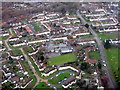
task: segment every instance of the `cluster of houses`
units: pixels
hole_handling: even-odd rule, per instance
[[[1,52],[6,50],[6,48],[2,41],[0,41],[0,50]]]
[[[4,76],[6,76],[2,79],[2,83],[1,81],[0,84],[3,85],[3,84],[8,82],[12,83],[15,87],[13,88],[24,88],[28,86],[28,84],[30,84],[33,80],[33,79],[29,77],[29,75],[24,66],[22,60],[25,60],[22,58],[18,58],[16,57],[15,59],[15,55],[13,58],[12,56],[8,54],[7,58],[8,57],[10,57],[5,59],[7,60],[4,60],[2,67],[2,71]]]
[[[120,39],[111,39],[108,41],[112,44],[119,44],[120,43]],[[106,43],[106,40],[105,41]]]
[[[109,26],[104,28],[102,27],[98,27],[98,31],[101,32],[107,32],[116,31],[116,32],[120,31],[120,27],[118,26]]]
[[[5,30],[0,29],[1,33],[0,31],[0,37],[2,37],[9,36],[9,32]]]
[[[113,27],[117,27],[115,28],[110,28],[109,30],[109,28],[101,30],[97,30],[100,32],[106,32],[115,31],[119,31],[119,27],[117,26],[116,26],[119,22],[118,21],[115,17],[111,16],[109,16],[109,15],[113,14],[104,9],[93,9],[93,8],[89,10],[89,14],[88,15],[86,11],[83,11],[81,12],[85,17],[87,19],[91,22],[93,27],[108,27],[106,26],[111,27],[112,26]]]
[[[84,57],[85,62],[88,62],[90,64],[94,64],[98,63],[98,60],[92,59],[90,59],[88,53],[91,51],[96,51],[97,50],[96,47],[88,47],[87,49],[86,47],[85,54],[85,59]]]
[[[40,48],[36,49],[38,48],[35,49],[35,46],[33,51],[28,53],[28,55],[32,58],[34,62],[37,66],[38,67],[40,72],[41,72],[41,76],[43,77],[47,77],[53,74],[54,73],[58,72],[56,71],[70,70],[71,70],[77,73],[75,77],[76,78],[72,78],[71,81],[70,81],[67,83],[63,84],[65,85],[61,85],[65,88],[70,87],[73,83],[74,85],[74,79],[76,81],[80,79],[81,79],[81,70],[78,68],[72,65],[68,65],[58,66],[57,67],[53,65],[54,66],[49,67],[51,66],[47,67],[49,66],[43,61],[38,59],[39,56],[42,56],[37,54],[40,52],[39,51]],[[57,49],[58,47],[59,49],[60,47],[61,51],[63,50],[61,48],[66,47],[67,49],[67,46],[68,48],[67,43],[63,42],[65,43],[51,44],[51,46],[48,45],[50,44],[48,44],[43,47],[45,47],[49,48],[47,50],[45,54],[49,52],[54,53],[56,53]],[[52,47],[50,48],[47,47]],[[52,51],[55,50],[56,50],[56,51]]]
[[[81,21],[79,19],[78,20],[76,16],[72,16],[68,14],[65,15],[67,16],[62,16],[62,14],[61,13],[53,12],[55,13],[51,12],[45,12],[41,13],[35,16],[28,21],[29,23],[30,24],[25,24],[19,25],[14,27],[14,30],[17,36],[17,38],[15,37],[10,38],[10,40],[9,41],[11,45],[15,47],[20,46],[31,44],[43,42],[49,42],[50,40],[54,41],[59,40],[68,40],[68,36],[72,36],[70,37],[75,38],[78,36],[85,35],[89,35],[90,33],[88,29],[84,26],[82,26],[80,25]],[[32,27],[31,25],[32,23],[37,24],[41,27],[43,27],[42,31],[36,32],[36,30],[33,30],[34,25]],[[33,37],[37,39],[34,40],[30,39],[30,37]],[[28,36],[29,35],[28,39],[23,39],[26,38]],[[40,23],[39,24],[37,23],[36,22],[36,21]],[[51,34],[52,36],[50,39]]]

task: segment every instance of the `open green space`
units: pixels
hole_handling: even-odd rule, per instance
[[[24,48],[25,52],[29,52],[29,53],[34,51],[32,47],[26,47]]]
[[[48,59],[48,62],[50,66],[55,65],[63,65],[63,64],[68,62],[72,62],[76,60],[76,55],[72,54],[67,54],[65,55],[59,56]]]
[[[47,81],[50,83],[56,85],[60,83],[58,82],[60,82],[66,78],[67,80],[70,76],[70,73],[66,72],[67,73],[62,73],[54,78]]]
[[[102,34],[98,36],[102,39],[101,40],[114,39],[118,38],[118,35],[112,34]]]
[[[119,71],[118,67],[119,69],[120,67],[118,64],[120,59],[118,58],[119,56],[118,57],[120,50],[120,49],[114,48],[110,48],[112,49],[105,50],[107,59],[110,69],[111,72],[116,81],[116,82],[120,82]]]
[[[32,58],[28,56],[30,61],[35,69],[37,73],[39,76],[40,78],[41,76],[41,72],[40,72],[38,67],[37,66],[34,62]]]
[[[93,35],[89,34],[90,35],[85,35],[79,36],[82,38],[90,38],[95,37]]]
[[[9,38],[9,36],[5,36],[0,39],[5,40]]]
[[[21,50],[12,50],[11,53],[13,55],[22,55],[22,54]]]
[[[33,25],[35,29],[37,32],[42,31],[41,27],[37,24],[35,24]]]
[[[34,90],[39,90],[37,89],[43,90],[41,89],[46,90],[52,90],[52,88],[45,83],[47,82],[40,82],[35,88]]]
[[[89,58],[92,59],[100,60],[100,54],[96,51],[90,51],[88,54]]]

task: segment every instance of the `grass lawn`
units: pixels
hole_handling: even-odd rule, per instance
[[[110,48],[112,49],[105,50],[108,62],[110,69],[110,70],[112,73],[112,74],[114,77],[114,79],[116,75],[119,79],[119,83],[120,81],[120,77],[117,75],[119,75],[118,66],[120,69],[120,66],[118,64],[120,59],[118,58],[119,56],[118,57],[120,50],[120,49]]]
[[[111,34],[101,35],[103,34],[99,35],[99,36],[101,39],[102,40],[110,39],[114,39],[118,38],[118,35]]]
[[[89,34],[90,35],[85,35],[79,36],[82,38],[90,38],[95,37],[93,35]]]
[[[43,90],[47,89],[46,90],[48,89],[49,90],[53,88],[49,88],[51,87],[47,85],[46,82],[40,82],[35,88],[34,90],[38,90],[38,88],[42,90],[41,88],[45,88]]]
[[[26,47],[24,48],[25,52],[28,52],[26,53],[30,52],[29,53],[32,52],[34,51],[32,47]]]
[[[34,26],[35,30],[35,31],[40,32],[38,31],[42,31],[41,27],[37,24],[32,25]]]
[[[40,72],[38,67],[37,66],[34,62],[32,58],[28,56],[30,61],[35,69],[37,73],[39,76],[40,78],[41,76],[41,72]]]
[[[2,40],[5,40],[9,38],[9,36],[6,36],[2,37]]]
[[[12,55],[22,55],[22,54],[21,50],[13,50],[11,51]]]
[[[70,77],[70,73],[66,72],[67,73],[62,73],[56,77],[52,79],[48,80],[48,82],[55,85],[59,84],[59,82],[62,82],[60,81],[66,79],[64,78],[69,78]]]
[[[67,54],[65,55],[59,56],[48,59],[48,62],[50,66],[55,65],[63,65],[63,64],[68,62],[72,62],[76,60],[76,56],[72,54]]]
[[[100,54],[99,53],[95,51],[92,51],[88,53],[90,59],[93,59],[100,60]]]

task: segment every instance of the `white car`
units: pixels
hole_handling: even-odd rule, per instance
[[[106,64],[104,64],[102,65],[106,67]]]

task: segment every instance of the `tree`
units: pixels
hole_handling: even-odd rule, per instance
[[[101,69],[102,67],[102,65],[99,61],[98,66],[98,68]]]
[[[43,61],[44,60],[44,56],[41,56],[41,60]]]
[[[56,27],[56,23],[54,23],[53,26]]]
[[[61,10],[62,14],[65,14],[66,12],[65,8],[62,8]]]
[[[89,25],[87,24],[84,25],[86,26],[84,27],[89,28]]]
[[[87,70],[90,66],[90,64],[85,62],[83,62],[80,67],[81,70]]]
[[[110,44],[109,40],[106,40],[105,44],[104,42],[104,47],[107,49],[111,48],[111,44]]]
[[[14,60],[10,57],[9,55],[9,60]]]
[[[38,60],[44,61],[42,60],[44,60],[44,56],[38,56]]]

